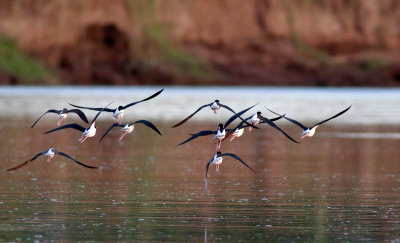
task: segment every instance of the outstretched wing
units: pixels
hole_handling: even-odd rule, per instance
[[[273,122],[267,118],[263,117],[264,116],[259,115],[260,118],[263,122],[268,124],[274,128],[278,130],[287,137],[287,138],[296,143],[300,143],[298,142],[292,138],[287,134]]]
[[[240,116],[237,117],[243,121],[241,122],[248,124],[246,125],[251,126],[256,129],[260,129],[259,128],[247,122],[247,120],[251,118],[251,117],[244,119]],[[220,103],[218,103],[219,106],[224,108],[230,111],[235,114],[238,114],[235,111],[228,106]]]
[[[123,109],[125,109],[129,107],[137,104],[151,99],[159,95],[164,89],[162,89],[152,95],[142,100],[131,103],[124,106]]]
[[[311,127],[312,128],[318,125],[320,125],[328,121],[337,117],[341,115],[347,111],[351,108],[351,104],[349,107],[335,115],[329,118],[318,123]]]
[[[200,136],[204,136],[214,134],[216,134],[217,131],[204,130],[206,131],[202,131],[196,134],[195,134],[191,137],[181,143],[176,146],[178,146],[182,145]]]
[[[115,123],[111,125],[108,129],[103,135],[99,141],[99,144],[103,139],[106,135],[107,135],[110,130],[111,130],[116,126],[124,127],[123,126],[125,125],[120,125],[117,123]]]
[[[155,125],[150,122],[146,120],[139,120],[137,121],[136,121],[132,123],[128,124],[130,125],[137,124],[137,123],[141,123],[151,128],[152,129],[160,135],[162,135]]]
[[[112,102],[107,105],[98,112],[90,124],[90,126],[93,124],[100,114],[102,112],[106,110],[104,109],[108,109],[106,108],[114,102],[113,100]]]
[[[250,107],[241,111],[238,113],[237,113],[230,118],[228,120],[225,124],[224,127],[225,128],[232,122],[237,118],[249,110],[255,106],[256,105],[254,105]]]
[[[240,162],[248,168],[254,173],[256,172],[250,167],[240,158],[234,154],[230,153],[225,153],[220,155],[221,156],[229,156],[235,159]]]
[[[106,112],[114,112],[114,109],[110,109],[108,108],[104,109],[103,107],[98,108],[88,107],[80,106],[69,103],[68,104],[74,107],[77,107],[78,108],[91,110],[100,111],[102,110]]]
[[[281,116],[285,118],[287,120],[295,124],[300,127],[304,130],[305,130],[308,128],[299,122],[295,120],[285,116],[286,115],[282,115],[273,111],[266,107],[264,108],[268,109],[271,112],[279,116]]]
[[[206,167],[205,182],[205,192],[207,195],[207,189],[208,175],[208,170],[211,163],[213,159],[213,158],[207,163]]]
[[[271,121],[275,121],[279,120],[284,117],[285,117],[286,114],[281,115],[283,116],[279,116],[274,118],[268,119]]]
[[[17,166],[6,170],[7,171],[11,171],[16,170],[26,165],[30,162],[34,160],[47,152],[48,151],[44,151],[44,152],[39,153],[34,156],[34,157],[29,160],[28,160],[21,164]]]
[[[76,160],[70,156],[62,152],[55,150],[54,151],[55,153],[65,157],[77,163],[78,164],[88,168],[95,169],[99,168],[98,167],[90,166],[80,162]]]
[[[86,116],[81,110],[77,109],[70,109],[72,110],[68,110],[67,113],[76,113],[81,119],[83,121],[86,123],[89,123],[87,118]]]
[[[192,117],[198,112],[204,108],[211,105],[212,103],[208,104],[206,104],[200,107],[194,112],[187,117],[183,120],[179,122],[173,126],[171,127],[173,128],[177,127],[181,125],[187,121]]]
[[[75,123],[71,123],[73,124],[68,124],[57,128],[46,132],[43,134],[47,134],[58,130],[69,128],[72,128],[78,130],[82,132],[84,132],[86,129],[80,125]]]
[[[61,112],[62,111],[58,110],[51,109],[47,111],[37,119],[31,127],[32,129],[36,124],[45,114],[50,113],[57,113],[57,114]]]

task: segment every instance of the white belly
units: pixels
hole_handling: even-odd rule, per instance
[[[121,128],[121,131],[127,133],[132,133],[134,129],[134,125],[130,126],[125,126]]]

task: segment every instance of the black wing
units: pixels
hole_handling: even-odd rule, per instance
[[[107,105],[98,112],[90,124],[89,128],[92,124],[93,124],[98,117],[102,111],[106,111],[104,110],[108,108],[107,107],[113,103],[115,101],[113,101]]]
[[[102,110],[106,112],[114,112],[115,109],[111,109],[107,108],[105,109],[102,107],[98,108],[88,107],[80,106],[69,103],[68,104],[74,107],[77,107],[78,108],[91,110],[100,111]]]
[[[54,151],[55,153],[65,157],[85,167],[93,169],[97,169],[99,167],[90,166],[80,162],[76,160],[70,156],[62,152],[55,150]]]
[[[271,121],[275,121],[279,120],[284,117],[285,117],[286,114],[281,115],[283,116],[279,116],[274,118],[268,119]]]
[[[61,110],[57,110],[51,109],[47,111],[37,119],[31,127],[32,129],[36,124],[45,114],[50,113],[57,113],[57,114],[61,112]]]
[[[254,126],[247,122],[247,120],[251,118],[251,117],[244,119],[240,116],[237,117],[242,120],[242,122],[247,124],[247,125],[251,126],[256,129],[260,129],[258,127]],[[220,103],[218,103],[218,105],[234,113],[234,114],[238,114],[235,111],[228,106]]]
[[[16,170],[26,165],[30,162],[34,160],[47,152],[48,151],[44,151],[44,152],[39,153],[34,156],[34,157],[29,160],[28,160],[21,164],[17,166],[6,170],[7,171],[11,171]]]
[[[205,193],[207,193],[207,184],[208,178],[207,180],[208,176],[208,171],[210,164],[213,160],[213,158],[207,163],[206,167],[205,182]]]
[[[279,116],[281,116],[283,117],[287,120],[295,124],[300,127],[304,130],[305,130],[308,128],[299,122],[293,119],[289,118],[284,115],[282,115],[273,111],[266,107],[264,108],[268,109],[271,112]]]
[[[181,125],[187,121],[192,117],[198,112],[202,109],[206,107],[211,105],[212,103],[208,104],[206,104],[200,107],[193,113],[187,117],[183,120],[179,122],[173,126],[171,127],[173,128],[177,127]]]
[[[298,142],[292,138],[287,134],[280,128],[277,125],[267,118],[264,117],[260,115],[259,118],[260,116],[260,118],[263,122],[268,124],[274,128],[278,130],[287,137],[287,138],[296,143],[300,143]]]
[[[164,89],[161,89],[161,90],[146,98],[142,100],[131,103],[124,106],[123,109],[125,109],[136,104],[149,100],[159,95]]]
[[[47,134],[58,130],[69,128],[72,128],[80,131],[83,132],[87,129],[78,124],[74,123],[71,124],[68,124],[57,128],[46,132],[43,134]]]
[[[237,113],[230,118],[228,120],[225,124],[224,127],[225,128],[232,122],[237,118],[249,110],[255,106],[256,105],[254,105],[250,107],[241,111],[242,112]]]
[[[140,120],[136,121],[132,123],[128,124],[131,125],[138,123],[141,123],[149,127],[159,134],[160,135],[162,135],[155,125],[150,122],[146,120]]]
[[[196,134],[195,134],[191,137],[181,143],[176,146],[178,146],[182,145],[200,136],[204,136],[208,135],[215,134],[218,132],[216,131],[204,130],[206,131],[202,131]]]
[[[107,135],[110,130],[112,130],[115,126],[119,126],[122,127],[126,124],[121,125],[117,123],[115,123],[111,125],[108,129],[103,135],[99,141],[99,144],[103,139],[103,138]]]
[[[82,120],[86,123],[89,123],[87,118],[85,114],[80,110],[78,109],[70,109],[72,110],[68,110],[67,113],[73,112],[71,113],[76,113],[81,119]]]
[[[329,118],[318,123],[311,127],[312,128],[318,125],[320,125],[328,121],[341,115],[347,111],[351,108],[351,104],[349,107],[335,115]]]
[[[220,157],[225,156],[229,156],[237,160],[247,167],[248,168],[254,173],[256,172],[250,167],[240,158],[234,154],[230,153],[223,153],[225,154],[221,154]]]
[[[221,140],[223,141],[227,139],[234,133],[236,129],[240,129],[248,127],[252,125],[250,125],[244,124],[243,120],[242,122],[238,124],[235,128],[231,129],[225,129],[226,133],[225,137]],[[256,127],[252,126],[253,128],[257,128]],[[251,118],[250,116],[248,119]]]

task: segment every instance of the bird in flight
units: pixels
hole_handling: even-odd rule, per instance
[[[285,119],[295,124],[301,128],[303,129],[302,135],[301,138],[302,139],[306,137],[311,137],[315,134],[316,128],[320,125],[329,121],[343,114],[351,108],[351,104],[349,107],[333,116],[329,118],[319,122],[310,127],[305,126],[299,122],[286,116],[284,116]],[[279,114],[267,108],[270,111],[275,114],[279,115]]]
[[[59,126],[63,120],[67,118],[69,112],[70,113],[76,113],[81,119],[83,121],[87,123],[88,123],[88,120],[86,116],[81,110],[77,109],[71,109],[69,110],[65,108],[64,108],[61,110],[50,109],[47,111],[37,119],[31,127],[32,129],[36,124],[45,114],[50,113],[54,113],[58,114],[58,120],[57,125]]]
[[[120,123],[121,125],[121,120],[124,114],[125,110],[126,109],[132,106],[151,99],[154,98],[160,94],[164,89],[162,89],[152,95],[144,99],[139,101],[133,102],[124,106],[118,106],[118,107],[114,109],[106,108],[106,109],[99,107],[101,108],[97,108],[80,106],[69,103],[72,106],[79,108],[93,110],[99,111],[102,110],[105,112],[111,112],[113,113],[113,117],[117,119],[119,125]]]
[[[126,135],[133,132],[135,125],[136,124],[141,123],[149,127],[159,134],[160,136],[161,134],[160,132],[155,125],[150,122],[146,120],[140,120],[127,124],[120,124],[116,123],[112,124],[104,134],[99,141],[99,144],[103,139],[113,128],[117,126],[121,127],[122,136],[119,138],[119,142],[121,142],[121,141],[124,137]]]
[[[222,104],[218,99],[213,102],[200,106],[197,110],[181,121],[171,127],[173,128],[177,127],[183,124],[191,118],[198,112],[204,108],[209,107],[212,109],[215,115],[216,113],[221,107],[226,109],[230,111],[235,114],[237,113],[232,109],[229,106]],[[239,117],[240,119],[244,121],[240,116]]]
[[[72,128],[78,130],[82,132],[82,136],[81,137],[78,141],[81,143],[83,143],[88,137],[92,137],[95,136],[96,132],[96,127],[95,122],[96,120],[99,116],[101,112],[114,102],[115,101],[113,101],[98,112],[92,121],[88,128],[86,128],[78,124],[74,123],[65,125],[49,131],[45,132],[45,134],[46,134],[63,129],[70,128]]]
[[[217,143],[216,147],[217,151],[220,148],[222,140],[223,140],[226,134],[225,128],[230,125],[233,121],[241,115],[248,111],[250,109],[254,107],[256,105],[254,105],[250,107],[241,111],[242,112],[237,113],[230,118],[228,120],[224,126],[221,122],[218,126],[218,128],[216,131],[212,130],[204,130],[192,135],[192,136],[179,144],[177,145],[179,146],[184,144],[198,137],[203,136],[214,134],[213,138],[217,139]]]
[[[13,171],[25,166],[26,165],[32,161],[33,161],[42,155],[48,156],[47,157],[47,162],[51,163],[50,162],[50,161],[54,156],[56,154],[60,155],[73,161],[82,166],[93,169],[95,169],[99,167],[90,166],[80,162],[68,155],[62,152],[58,151],[53,147],[50,148],[50,149],[40,153],[36,154],[35,156],[21,164],[12,168],[5,170],[8,171]]]
[[[207,195],[207,186],[208,170],[210,165],[215,165],[216,167],[216,172],[219,172],[219,167],[223,160],[223,158],[221,157],[227,156],[231,157],[235,159],[244,165],[254,173],[256,172],[241,159],[241,158],[234,154],[230,153],[224,153],[222,154],[219,150],[207,164],[206,166],[205,183],[205,191]]]

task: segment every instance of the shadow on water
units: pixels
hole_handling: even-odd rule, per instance
[[[98,135],[81,144],[77,141],[81,134],[76,131],[61,131],[46,135],[42,134],[56,125],[43,123],[33,129],[23,119],[15,121],[1,119],[0,146],[2,156],[1,169],[12,167],[53,146],[58,149],[89,165],[100,166],[98,170],[87,169],[59,156],[54,157],[50,165],[42,157],[23,168],[12,173],[3,172],[0,181],[0,241],[31,240],[128,240],[198,242],[203,241],[248,241],[253,240],[294,241],[371,241],[394,240],[400,238],[399,178],[400,168],[400,139],[386,134],[399,134],[400,128],[391,126],[323,126],[313,138],[303,140],[301,145],[293,143],[268,126],[248,133],[231,143],[224,141],[221,152],[233,152],[242,158],[257,172],[256,176],[237,161],[225,158],[218,174],[211,166],[208,188],[209,193],[207,198],[204,192],[205,164],[214,156],[215,144],[208,138],[201,138],[179,147],[175,146],[192,132],[213,128],[215,124],[203,124],[192,122],[177,129],[170,129],[170,124],[155,123],[163,133],[162,137],[144,126],[137,125],[133,134],[128,134],[122,143],[118,143],[119,131],[115,128],[99,145],[98,140],[113,121],[104,121],[98,125]],[[282,127],[297,139],[301,135],[298,129],[287,124]]]

